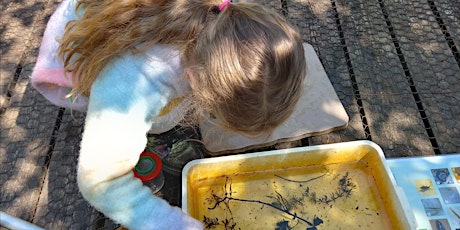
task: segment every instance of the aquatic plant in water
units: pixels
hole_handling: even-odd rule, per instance
[[[207,198],[207,201],[212,205],[207,209],[212,210],[220,206],[223,207],[226,213],[226,218],[219,220],[216,216],[215,218],[204,216],[203,221],[206,229],[211,229],[220,226],[230,230],[237,229],[237,223],[233,217],[232,211],[230,207],[230,202],[241,202],[259,204],[272,208],[291,217],[291,221],[294,220],[305,223],[308,227],[305,230],[316,230],[319,225],[323,224],[323,220],[319,217],[315,215],[311,221],[297,214],[294,210],[299,206],[304,207],[304,203],[307,201],[314,203],[321,203],[328,204],[342,198],[349,198],[356,187],[349,176],[347,171],[344,176],[339,179],[337,189],[327,195],[325,194],[318,198],[315,192],[310,190],[308,186],[302,194],[302,197],[293,195],[287,198],[277,191],[274,191],[274,196],[266,196],[273,200],[271,203],[260,200],[239,198],[233,197],[232,184],[232,179],[228,176],[223,187],[223,195],[217,195],[215,191],[211,191],[211,197]],[[290,221],[286,220],[279,220],[274,228],[277,230],[287,230],[292,229],[296,226],[290,226]],[[275,176],[286,181],[294,183],[307,183],[311,181],[319,179],[327,173],[321,175],[307,180],[300,181],[292,180],[276,175]]]
[[[304,194],[307,197],[309,197],[311,202],[316,203],[323,203],[328,204],[338,199],[343,197],[348,198],[351,196],[351,192],[356,188],[356,186],[351,180],[349,177],[348,171],[339,181],[338,183],[338,187],[335,191],[330,193],[329,195],[325,194],[318,198],[316,192],[312,192],[309,187],[306,188]]]

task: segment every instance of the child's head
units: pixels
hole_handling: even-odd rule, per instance
[[[168,44],[176,46],[181,50],[185,78],[190,80],[197,110],[210,112],[219,120],[224,127],[234,131],[251,134],[270,131],[284,121],[291,113],[300,96],[301,87],[306,71],[306,65],[302,43],[298,32],[279,15],[256,4],[241,2],[229,4],[220,11],[218,7],[222,0],[140,0],[106,1],[80,0],[79,2],[85,13],[80,20],[69,23],[61,43],[60,54],[64,61],[67,69],[80,73],[75,90],[88,96],[91,85],[103,67],[110,59],[129,51],[139,51],[139,45],[143,44],[147,48],[155,44]]]
[[[248,134],[255,134],[266,131],[270,131],[284,121],[291,113],[299,97],[303,80],[305,76],[306,66],[302,43],[298,33],[280,16],[256,4],[245,3],[229,4],[220,12],[216,12],[208,17],[207,28],[197,35],[196,42],[187,49],[184,56],[185,72],[190,75],[192,88],[200,107],[212,113],[221,123],[225,127],[231,130]]]

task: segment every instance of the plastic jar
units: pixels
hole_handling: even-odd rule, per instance
[[[146,186],[150,187],[153,193],[157,193],[164,185],[164,178],[162,170],[162,161],[160,157],[156,154],[151,152],[143,152],[140,156],[139,160],[137,164],[133,170],[135,177],[140,179]]]

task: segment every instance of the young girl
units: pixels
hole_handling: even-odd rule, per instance
[[[306,71],[303,47],[298,33],[282,17],[259,5],[245,2],[232,3],[228,0],[112,0],[64,0],[52,17],[45,32],[39,57],[31,79],[34,87],[55,104],[87,112],[78,165],[78,182],[81,193],[94,207],[121,225],[133,229],[202,229],[200,222],[184,214],[180,209],[153,195],[150,190],[134,177],[132,172],[146,143],[146,134],[152,126],[152,121],[158,118],[173,105],[185,98],[196,114],[211,113],[221,126],[232,131],[248,135],[270,132],[290,115],[300,95],[300,90]]]

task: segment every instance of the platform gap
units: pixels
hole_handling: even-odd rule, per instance
[[[453,54],[453,55],[456,60],[458,66],[460,67],[460,55],[459,51],[456,46],[453,39],[446,26],[434,1],[430,0],[428,0],[428,4],[429,4],[431,10],[435,16],[437,22],[440,27],[446,41]]]
[[[43,190],[43,185],[45,184],[46,176],[55,147],[56,144],[57,134],[59,131],[63,117],[65,109],[66,108],[59,108],[58,114],[54,125],[50,140],[48,145],[49,149],[46,154],[45,159],[44,165],[42,170],[40,178],[42,178],[42,179],[39,184],[39,187],[41,190],[40,194]],[[30,221],[32,222],[35,218],[38,207],[39,201],[40,203],[39,199],[38,199],[33,212],[32,218]],[[41,197],[41,193],[40,196],[38,197]]]
[[[372,141],[372,137],[370,131],[370,130],[363,105],[362,99],[360,93],[359,86],[358,86],[353,67],[347,46],[344,33],[342,28],[336,3],[334,0],[331,0],[332,9],[334,13],[335,20],[339,34],[340,40],[345,58],[351,82],[352,82],[353,94],[355,97],[359,110],[360,116],[362,123],[366,139]]]
[[[388,12],[383,1],[384,0],[378,0],[379,5],[383,14],[384,18],[394,46],[396,50],[397,54],[407,80],[410,87],[411,92],[415,102],[421,118],[425,129],[431,144],[434,152],[436,155],[441,154],[436,138],[431,127],[431,125],[427,116],[419,93],[416,87],[410,71],[406,61],[404,55],[393,27],[391,21],[390,21]]]

